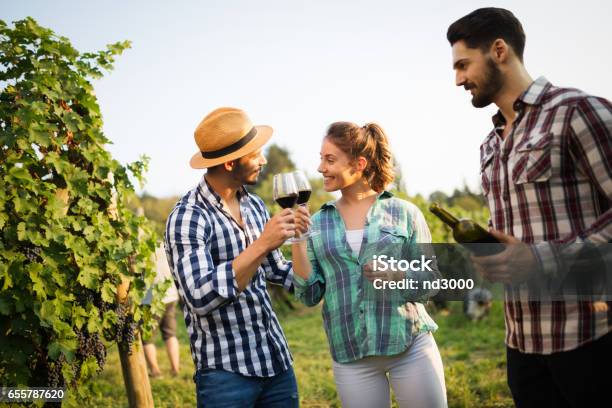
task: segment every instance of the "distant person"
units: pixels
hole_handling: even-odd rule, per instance
[[[207,115],[195,130],[195,139],[199,150],[191,160],[192,168],[207,170],[198,185],[179,200],[168,218],[166,232],[166,248],[174,279],[184,304],[184,314],[196,370],[195,377],[198,407],[259,407],[274,408],[297,407],[299,403],[297,386],[288,345],[266,289],[267,282],[281,285],[291,291],[293,287],[293,272],[291,263],[285,260],[278,248],[289,238],[294,236],[296,226],[293,211],[287,208],[270,218],[263,201],[245,189],[245,185],[255,185],[266,160],[262,152],[273,131],[269,126],[254,126],[244,111],[234,108],[219,108]]]
[[[322,300],[324,325],[331,350],[335,382],[343,406],[350,408],[390,407],[390,385],[400,407],[417,407],[428,408],[445,407],[447,403],[443,365],[433,334],[437,327],[422,303],[428,297],[411,290],[394,291],[375,288],[374,281],[383,277],[385,272],[374,271],[371,262],[377,249],[398,250],[402,254],[417,250],[419,243],[431,243],[431,235],[422,213],[414,204],[394,196],[385,188],[393,179],[393,163],[387,137],[379,125],[372,123],[361,126],[348,122],[337,122],[330,126],[323,140],[318,171],[323,175],[325,192],[341,191],[340,199],[325,204],[312,218],[313,230],[320,231],[319,235],[292,246],[296,296],[308,306],[314,306]],[[419,272],[428,279],[434,278],[433,272]],[[304,216],[300,208],[297,216]]]
[[[492,293],[486,288],[478,287],[480,288],[475,288],[468,291],[463,302],[463,314],[473,321],[478,321],[484,318],[488,315],[492,305]]]
[[[143,340],[145,356],[149,367],[151,377],[155,378],[161,376],[161,372],[158,365],[157,356],[157,351],[154,342],[157,331],[161,331],[162,337],[165,343],[167,352],[171,367],[171,372],[173,376],[178,375],[180,369],[179,364],[179,344],[176,334],[176,305],[178,301],[178,294],[173,281],[163,296],[163,302],[165,306],[165,310],[151,338],[147,340]],[[153,283],[158,283],[168,279],[172,279],[163,244],[161,244],[155,252],[156,277]],[[152,289],[149,289],[143,301],[143,304],[150,304],[152,300]]]
[[[459,19],[448,28],[447,38],[451,45],[456,84],[471,92],[473,107],[481,108],[494,103],[499,109],[493,118],[494,128],[485,138],[480,148],[482,188],[488,202],[491,215],[492,234],[500,241],[510,244],[527,243],[532,245],[509,245],[505,251],[494,256],[475,258],[476,267],[488,280],[509,283],[525,282],[525,271],[538,270],[539,278],[552,279],[557,271],[555,244],[608,243],[612,237],[612,104],[606,99],[589,95],[577,89],[556,87],[542,76],[533,81],[523,62],[525,35],[521,24],[510,11],[498,8],[481,8]],[[507,285],[505,307],[508,384],[517,407],[588,407],[610,405],[610,381],[609,367],[612,360],[612,302],[590,302],[534,301],[539,295],[525,284],[515,290]],[[568,65],[572,63],[571,50],[562,47]],[[553,32],[549,43],[556,43]]]

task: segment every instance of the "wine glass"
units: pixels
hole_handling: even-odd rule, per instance
[[[305,173],[301,170],[297,170],[292,173],[298,190],[298,194],[297,205],[306,206],[307,203],[311,195],[312,189],[311,185]],[[309,229],[306,233],[302,234],[300,238],[295,238],[295,242],[303,240],[316,235],[320,232]]]
[[[291,208],[296,204],[298,198],[298,189],[294,179],[291,173],[282,173],[273,175],[273,198],[282,209]]]
[[[291,208],[296,204],[298,198],[298,190],[293,175],[290,173],[281,173],[273,175],[273,198],[282,209]],[[290,238],[285,242],[294,242],[294,238]]]

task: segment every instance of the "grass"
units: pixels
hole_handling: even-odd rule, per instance
[[[494,302],[489,316],[479,322],[472,322],[465,318],[461,311],[462,303],[452,301],[450,314],[438,313],[433,316],[440,328],[435,336],[440,350],[445,368],[445,377],[449,407],[514,407],[506,381],[506,363],[504,339],[503,302]]]
[[[512,401],[506,384],[503,312],[503,303],[494,302],[490,315],[484,321],[470,322],[463,316],[460,303],[450,301],[450,312],[432,313],[440,328],[435,337],[441,352],[444,364],[449,407],[513,407]],[[280,319],[292,352],[302,407],[341,407],[335,388],[327,342],[323,329],[319,308],[310,309],[302,308]],[[164,378],[150,380],[156,407],[195,407],[195,386],[192,379],[194,369],[182,315],[179,315],[178,336],[181,343],[181,374],[175,378],[171,377],[168,359],[162,341],[158,340],[158,359]],[[79,407],[128,407],[117,350],[113,348],[109,352],[106,367],[92,387],[92,399]]]

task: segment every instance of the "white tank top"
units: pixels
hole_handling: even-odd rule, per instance
[[[346,239],[354,254],[358,255],[360,251],[361,245],[363,239],[364,229],[360,229],[358,230],[346,230]]]

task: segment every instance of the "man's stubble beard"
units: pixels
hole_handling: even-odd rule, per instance
[[[503,87],[503,76],[501,71],[493,61],[491,58],[487,57],[486,68],[486,72],[484,76],[484,83],[477,88],[477,92],[480,88],[480,92],[475,93],[472,99],[473,106],[477,108],[482,108],[491,104],[499,92]]]
[[[241,163],[237,162],[237,164],[232,171],[234,177],[240,184],[245,185],[256,185],[258,181],[259,174],[252,179],[249,178],[253,172],[249,172]]]

